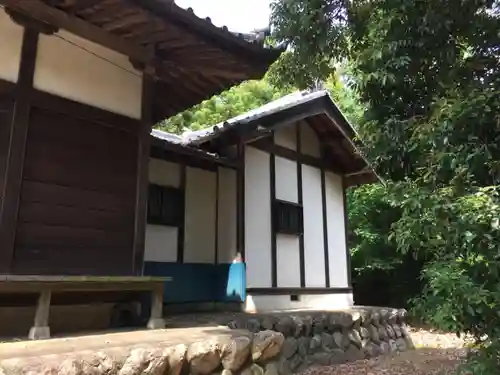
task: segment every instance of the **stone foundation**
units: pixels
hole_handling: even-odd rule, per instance
[[[84,337],[71,339],[71,343],[64,339],[52,341],[11,344],[0,344],[0,371],[0,375],[42,374],[79,375],[189,375],[287,375],[298,372],[311,366],[337,364],[410,349],[413,345],[405,327],[406,311],[402,310],[371,308],[358,308],[347,311],[333,312],[287,312],[259,315],[236,315],[225,322],[229,327],[205,327],[203,334],[193,334],[194,328],[188,329],[190,333],[176,329],[120,334],[89,339]],[[4,355],[10,350],[14,358]],[[88,349],[79,351],[74,348]],[[171,339],[174,335],[177,341]]]

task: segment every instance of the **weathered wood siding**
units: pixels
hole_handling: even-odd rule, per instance
[[[12,272],[20,274],[125,274],[132,272],[132,258],[137,142],[136,128],[130,132],[105,124],[76,118],[72,116],[33,107],[29,126],[14,256]]]

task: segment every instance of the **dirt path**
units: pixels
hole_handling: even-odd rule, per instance
[[[374,359],[358,361],[342,365],[314,368],[309,369],[301,375],[448,375],[455,374],[455,372],[465,356],[464,341],[451,334],[444,334],[423,330],[411,331],[413,341],[417,349],[415,350],[388,356],[379,357]]]

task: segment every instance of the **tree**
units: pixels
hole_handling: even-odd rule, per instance
[[[355,90],[366,110],[358,129],[379,172],[394,182],[389,185],[401,208],[401,216],[392,227],[390,240],[401,252],[423,254],[427,262],[422,274],[427,286],[417,304],[430,320],[441,327],[474,334],[483,349],[470,361],[476,375],[494,373],[500,365],[500,317],[497,311],[500,304],[498,251],[500,244],[498,233],[498,195],[495,186],[499,183],[500,83],[500,3],[495,0],[377,0],[373,1],[276,0],[272,8],[276,39],[288,41],[293,58],[282,59],[278,72],[284,77],[293,77],[301,86],[325,77],[326,66],[336,59],[348,59]]]

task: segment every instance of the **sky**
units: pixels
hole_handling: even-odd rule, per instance
[[[210,17],[213,24],[219,27],[226,25],[230,31],[241,32],[248,32],[255,29],[267,27],[269,23],[270,10],[269,8],[270,0],[175,0],[176,4],[183,8],[191,7],[197,16],[203,18]]]

